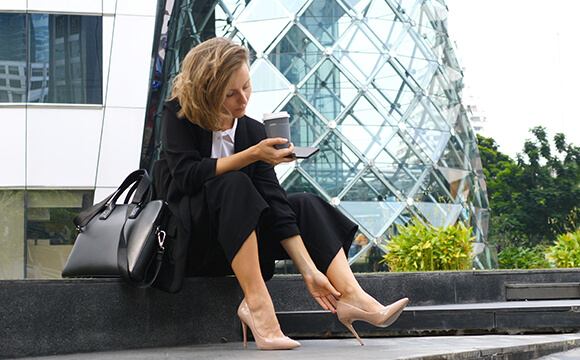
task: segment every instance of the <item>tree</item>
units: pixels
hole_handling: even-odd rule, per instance
[[[479,148],[486,177],[491,210],[491,225],[490,238],[501,248],[516,246],[534,246],[551,240],[557,235],[572,227],[570,215],[580,204],[580,148],[566,143],[565,134],[557,133],[553,140],[556,152],[552,150],[545,127],[536,127],[530,130],[534,138],[526,140],[522,151],[515,161],[498,151],[498,147],[493,139],[478,136]]]

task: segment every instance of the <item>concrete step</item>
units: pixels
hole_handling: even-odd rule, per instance
[[[243,295],[234,277],[221,278],[186,278],[185,286],[179,294],[167,294],[155,289],[137,289],[117,279],[0,280],[0,359],[141,348],[177,346],[241,341],[241,325],[235,313]],[[532,331],[559,332],[572,330],[580,321],[571,306],[560,302],[561,307],[544,308],[540,311],[493,308],[485,308],[490,303],[506,303],[506,284],[559,283],[574,283],[580,278],[580,268],[526,271],[483,271],[406,273],[357,274],[357,278],[365,290],[386,305],[404,296],[411,298],[410,306],[395,324],[381,332],[362,322],[354,323],[361,334],[376,336],[438,334],[466,332],[470,330],[483,331]],[[283,327],[287,332],[301,336],[351,336],[332,314],[314,311],[321,307],[309,295],[301,276],[277,276],[267,283]],[[306,326],[316,322],[321,323],[316,327]]]
[[[571,299],[576,299],[580,298],[580,283],[576,282],[561,282],[557,283],[526,283],[506,284],[506,301],[531,300],[548,300]]]
[[[354,322],[354,326],[360,336],[370,337],[387,336],[461,335],[476,334],[522,334],[545,333],[567,333],[580,331],[580,299],[574,300],[505,302],[419,306],[408,306],[397,321],[389,327],[385,328],[376,327],[361,321]],[[334,314],[327,311],[286,311],[277,313],[283,331],[291,337],[301,338],[351,337],[350,333]]]

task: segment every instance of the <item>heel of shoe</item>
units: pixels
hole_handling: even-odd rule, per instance
[[[245,322],[243,321],[241,321],[242,327],[243,338],[244,344],[244,349],[248,348],[247,347],[247,326]]]
[[[345,322],[341,321],[351,332],[357,339],[361,345],[362,346],[364,346],[364,344],[363,342],[356,331],[355,330],[352,324],[353,323]]]

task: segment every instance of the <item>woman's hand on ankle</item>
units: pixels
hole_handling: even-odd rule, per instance
[[[307,288],[313,297],[321,306],[324,310],[329,310],[333,313],[335,313],[337,304],[336,298],[340,298],[341,294],[334,287],[326,276],[318,270],[313,271],[313,272],[303,275]]]

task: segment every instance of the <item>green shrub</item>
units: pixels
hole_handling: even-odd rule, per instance
[[[547,248],[546,253],[547,257],[559,268],[569,268],[580,267],[580,231],[568,233],[559,235],[553,245]]]
[[[396,226],[400,234],[393,237],[386,247],[388,253],[383,256],[382,262],[386,262],[393,272],[414,271],[459,270],[466,270],[471,269],[471,252],[473,236],[471,236],[472,228],[467,228],[462,224],[455,226],[437,228],[430,225],[424,225],[416,220],[406,226]]]
[[[528,248],[519,246],[521,247],[508,248],[502,251],[498,254],[499,268],[502,269],[538,269],[551,267],[549,262],[544,255],[545,248],[541,246],[537,246],[533,248]]]

